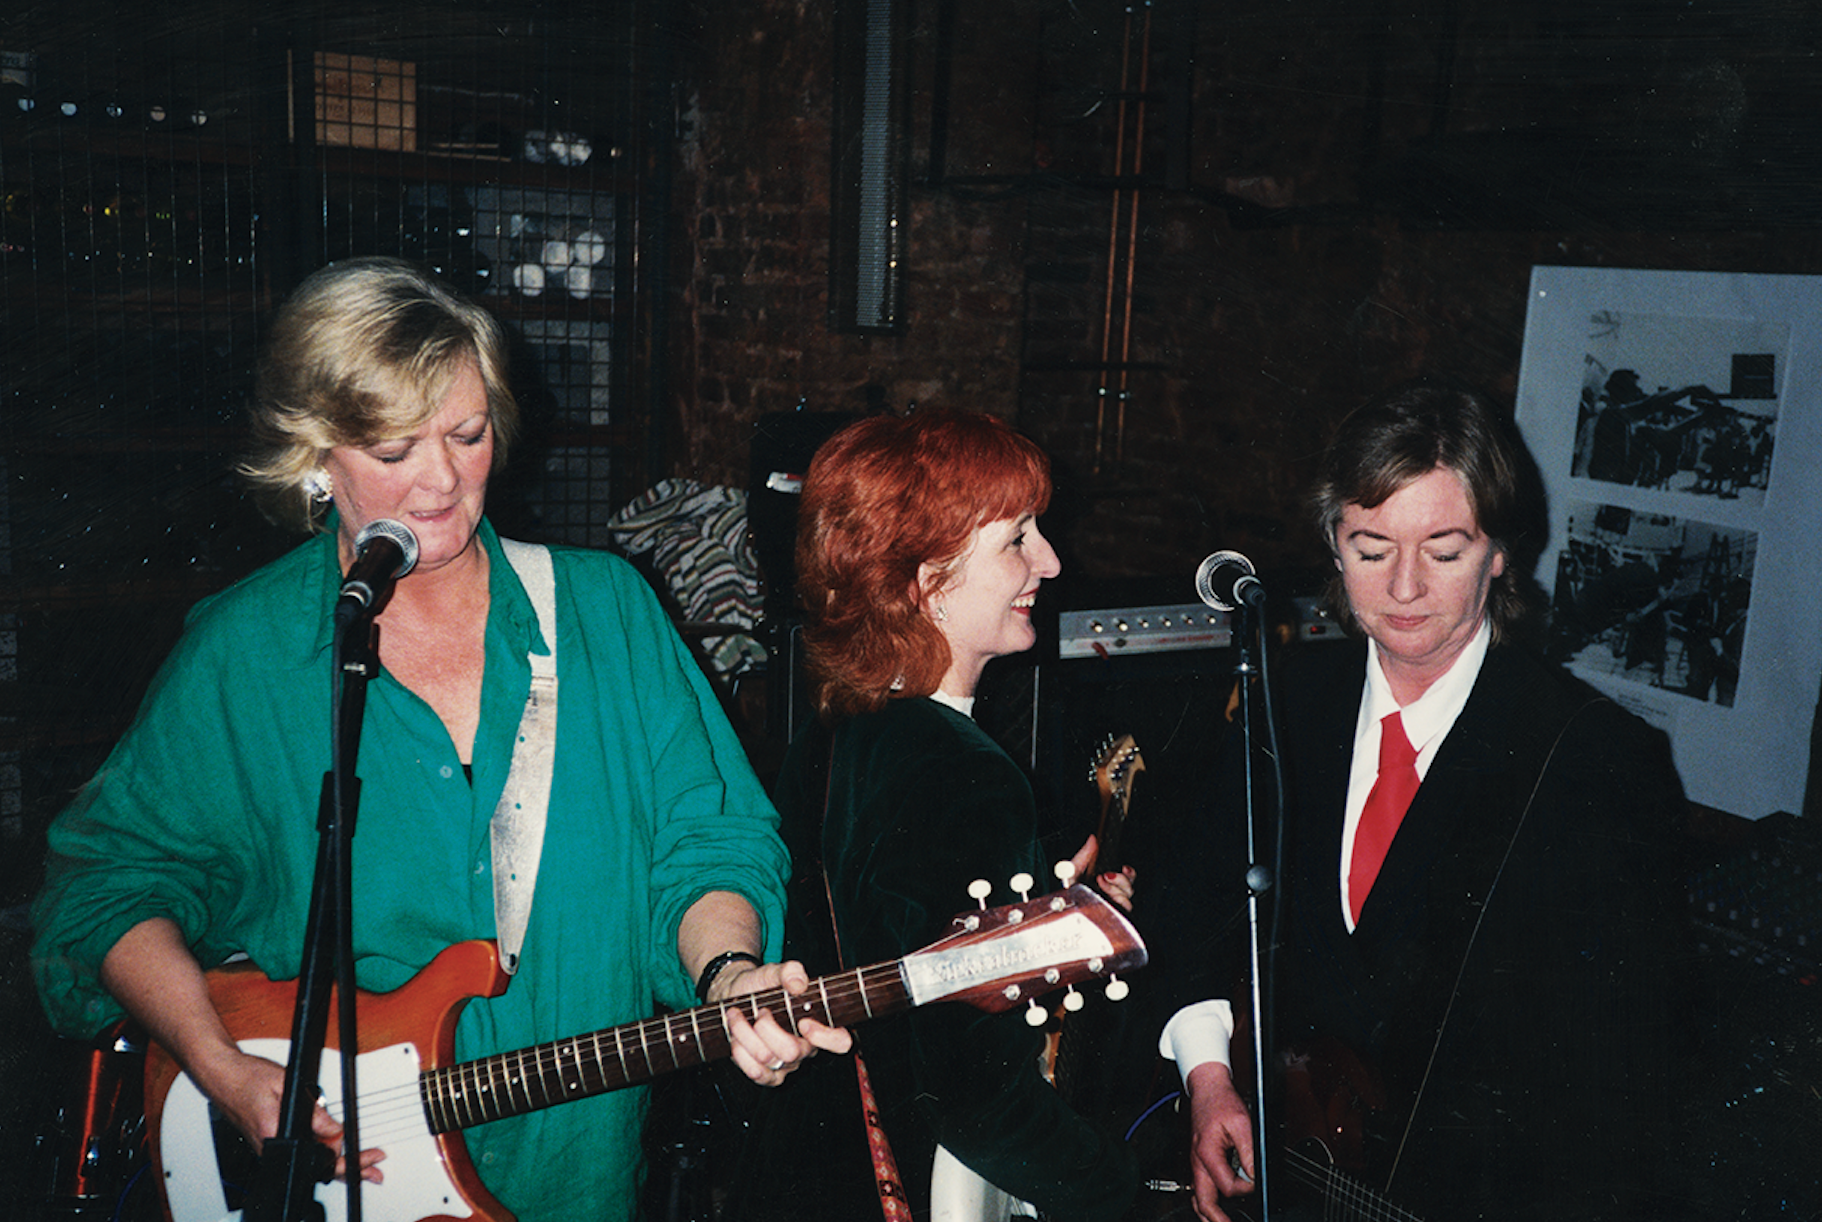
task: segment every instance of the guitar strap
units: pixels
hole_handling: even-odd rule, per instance
[[[1415,1121],[1465,977],[1470,956],[1500,880],[1534,803],[1548,769],[1568,730],[1581,713],[1598,704],[1611,702],[1605,696],[1594,698],[1578,708],[1566,719],[1554,738],[1542,764],[1493,877],[1479,905],[1477,914],[1459,962],[1454,984],[1426,1062],[1424,1073],[1408,1110],[1405,1126],[1386,1178],[1388,1190],[1399,1169],[1404,1151],[1415,1128]]]
[[[913,1216],[872,1088],[857,1039],[852,1054],[857,1077],[862,1116],[884,1222],[913,1222]],[[832,890],[825,861],[819,861],[838,969],[846,971],[845,958],[835,917]],[[835,729],[831,729],[829,754],[824,773],[825,792],[817,840],[820,848],[828,807],[828,796],[834,769]]]
[[[497,939],[501,966],[509,975],[517,971],[533,898],[543,842],[554,761],[557,708],[557,643],[554,578],[550,553],[545,546],[501,539],[502,551],[532,600],[547,653],[528,653],[532,676],[506,783],[491,820],[491,834]]]

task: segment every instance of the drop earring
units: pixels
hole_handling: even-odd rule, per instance
[[[325,468],[319,466],[305,475],[303,482],[303,488],[312,503],[320,505],[329,503],[333,498],[333,486],[331,477]]]

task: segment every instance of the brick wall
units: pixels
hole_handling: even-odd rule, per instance
[[[1470,6],[1453,32],[1422,12],[1386,29],[1366,19],[1375,7],[1344,3],[1194,5],[1194,115],[1185,186],[1140,192],[1124,430],[1116,435],[1093,373],[1053,368],[1098,352],[1112,191],[1078,179],[1112,172],[1124,7],[1088,0],[1066,7],[1025,0],[956,7],[946,182],[928,182],[936,5],[917,4],[912,71],[918,82],[906,333],[888,338],[833,335],[826,323],[831,32],[825,6],[763,0],[734,6],[699,0],[677,198],[683,293],[676,358],[677,468],[704,479],[744,484],[751,422],[765,411],[863,409],[869,402],[968,405],[1013,417],[1053,453],[1062,493],[1050,527],[1069,565],[1093,577],[1189,573],[1208,550],[1231,546],[1274,568],[1318,572],[1325,560],[1300,519],[1301,494],[1328,426],[1363,397],[1422,370],[1445,371],[1508,397],[1516,390],[1529,270],[1535,263],[1815,273],[1822,265],[1814,223],[1774,225],[1779,213],[1740,207],[1739,176],[1752,170],[1747,143],[1716,160],[1711,130],[1655,102],[1699,74],[1712,93],[1717,56],[1760,89],[1794,64],[1771,23],[1699,30],[1653,22],[1650,0],[1637,0],[1638,21],[1601,24],[1553,6]],[[1604,154],[1579,178],[1563,156],[1489,142],[1515,130]],[[1169,150],[1159,103],[1143,150],[1154,171]],[[1169,46],[1154,30],[1154,72]]]

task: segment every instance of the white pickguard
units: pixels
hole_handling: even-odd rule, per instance
[[[931,1222],[1008,1222],[1012,1219],[1038,1217],[1036,1210],[987,1181],[939,1144],[933,1160],[931,1195]]]
[[[421,1063],[417,1046],[405,1043],[359,1055],[355,1064],[363,1104],[360,1115],[362,1145],[384,1149],[383,1184],[362,1183],[362,1214],[366,1222],[412,1222],[438,1215],[469,1217],[473,1212],[454,1187],[419,1104],[417,1084]],[[159,1138],[165,1177],[164,1189],[173,1222],[237,1222],[241,1212],[229,1210],[220,1179],[208,1102],[187,1075],[179,1074],[167,1094]],[[328,1048],[323,1054],[320,1072],[325,1104],[333,1117],[342,1117],[340,1053]],[[319,1186],[315,1195],[324,1208],[325,1222],[346,1222],[346,1185],[338,1182]],[[240,1042],[243,1051],[285,1064],[290,1054],[288,1039],[254,1039]]]

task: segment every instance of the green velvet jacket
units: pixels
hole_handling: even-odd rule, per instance
[[[944,937],[954,916],[975,906],[967,887],[976,878],[992,883],[989,906],[1015,901],[1008,879],[1027,871],[1042,892],[1056,884],[1039,850],[1033,792],[1015,763],[969,717],[927,698],[892,700],[883,710],[844,721],[833,733],[815,725],[798,737],[787,756],[775,794],[794,864],[786,952],[804,959],[814,975],[900,957]],[[1058,1219],[1118,1218],[1136,1190],[1136,1170],[1128,1150],[1072,1111],[1040,1075],[1043,1034],[1027,1025],[1020,1011],[991,1015],[958,1002],[941,1002],[861,1026],[855,1030],[906,1191],[919,1218],[928,1214],[931,1161],[938,1141],[986,1179]],[[879,1216],[851,1058],[821,1056],[763,1099],[745,1182],[754,1196],[740,1218],[855,1219]],[[835,953],[825,895],[832,896],[842,947]]]

